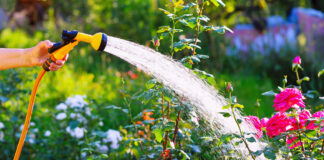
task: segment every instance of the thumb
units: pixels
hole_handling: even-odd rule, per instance
[[[47,49],[52,47],[53,45],[53,43],[48,40],[47,40],[40,42],[40,46]]]

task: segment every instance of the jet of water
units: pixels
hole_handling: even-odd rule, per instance
[[[212,127],[217,127],[216,131],[222,134],[231,133],[240,134],[233,118],[226,118],[218,112],[224,112],[221,106],[225,106],[227,103],[224,97],[218,94],[217,90],[199,78],[190,70],[181,64],[162,54],[151,49],[132,42],[109,36],[106,47],[104,51],[112,54],[124,60],[156,78],[162,83],[176,92],[180,96],[184,96],[193,106],[197,107],[198,112],[203,116],[203,118],[212,124]],[[259,141],[249,144],[251,150],[255,151],[264,147]],[[244,132],[256,132],[252,130],[249,124],[242,122],[241,127]],[[243,145],[236,147],[243,156],[248,156],[248,151]],[[235,113],[238,118],[243,120],[242,115],[238,112]]]

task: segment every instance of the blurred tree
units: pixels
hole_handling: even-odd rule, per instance
[[[50,2],[49,1],[37,0],[17,0],[15,6],[14,10],[9,14],[9,25],[13,28],[20,27],[18,26],[26,27],[30,26],[32,30],[35,30],[37,26],[40,26],[42,22],[47,11],[46,11],[50,4]]]

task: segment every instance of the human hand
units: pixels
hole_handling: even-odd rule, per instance
[[[26,49],[26,54],[28,55],[29,59],[30,66],[38,66],[42,65],[49,57],[50,55],[47,50],[53,46],[53,43],[48,40],[47,40],[39,42],[35,47]],[[49,68],[51,71],[55,71],[61,68],[64,64],[68,57],[68,55],[62,60],[57,60],[56,63],[51,63]]]

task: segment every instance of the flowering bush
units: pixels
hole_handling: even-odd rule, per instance
[[[287,83],[288,84],[286,75],[283,81],[283,87],[278,87],[281,93],[275,93],[272,91],[265,92],[263,95],[275,96],[273,101],[274,103],[273,108],[279,112],[274,113],[272,117],[268,118],[264,118],[260,121],[258,117],[254,116],[247,116],[246,119],[257,131],[256,137],[260,139],[265,138],[267,139],[268,145],[265,149],[252,153],[255,155],[259,155],[267,150],[271,145],[273,154],[264,155],[268,158],[273,159],[280,157],[288,159],[324,159],[324,143],[323,126],[324,122],[323,108],[323,97],[319,97],[317,92],[315,90],[309,91],[303,91],[301,85],[304,81],[309,81],[309,77],[299,78],[299,70],[301,70],[301,58],[298,56],[292,60],[293,71],[295,72],[298,86],[290,85],[286,87]],[[314,107],[310,100],[317,101],[317,106]],[[267,134],[262,135],[263,131]],[[321,76],[320,72],[317,76]]]

